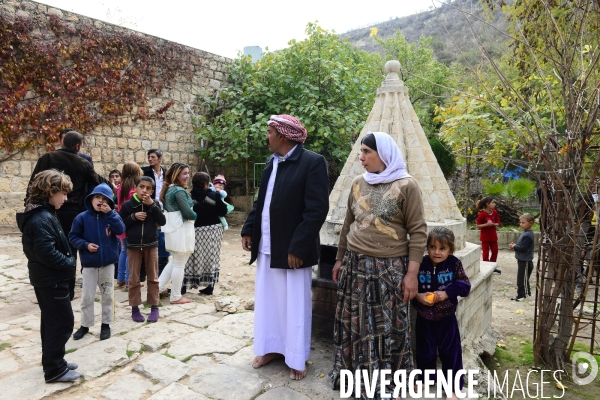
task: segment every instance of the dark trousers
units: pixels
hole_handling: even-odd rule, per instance
[[[463,368],[462,359],[462,350],[458,325],[456,316],[453,314],[439,321],[430,321],[417,314],[416,329],[416,360],[417,368],[423,371],[427,369],[436,370],[437,366],[437,356],[439,355],[442,365],[442,370],[446,375],[448,370],[452,370],[452,383],[457,372]],[[461,376],[460,387],[462,390],[464,383],[464,376]],[[455,394],[457,389],[452,389]]]
[[[80,212],[79,210],[79,206],[71,203],[65,203],[60,209],[56,210],[56,214],[60,224],[63,230],[64,235],[68,238],[73,222],[76,217]],[[75,280],[74,276],[70,284],[70,293],[71,299],[74,298]],[[78,254],[76,246],[75,248],[70,242],[71,252],[75,258],[76,263]]]
[[[533,270],[533,261],[525,261],[517,260],[518,265],[517,282],[517,297],[520,298],[531,296],[531,290],[529,280]]]
[[[160,229],[159,232],[159,240],[158,249],[159,265],[158,273],[159,277],[160,275],[167,264],[168,264],[171,253],[167,252],[165,248],[165,241],[164,234]]]
[[[496,241],[490,242],[492,241],[482,241],[482,257],[483,261],[497,262],[498,248],[498,242]],[[491,256],[490,254],[491,251]]]
[[[39,307],[41,311],[41,322],[40,331],[42,347],[42,364],[44,373],[45,381],[50,382],[60,378],[68,372],[67,363],[64,358],[65,352],[65,345],[69,339],[73,331],[74,323],[74,317],[71,305],[70,294],[70,283],[65,281],[50,287],[34,287],[35,292]]]
[[[68,238],[73,222],[76,217],[79,213],[79,206],[69,203],[65,203],[61,208],[56,211],[57,216],[62,228],[66,238]],[[77,250],[72,244],[71,247],[74,256],[77,261]]]
[[[159,270],[158,275],[159,277],[162,272],[164,268],[165,268],[169,261],[169,258],[167,257],[159,257],[158,265],[159,267],[158,272]]]

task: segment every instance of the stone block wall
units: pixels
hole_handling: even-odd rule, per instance
[[[192,48],[190,60],[194,67],[194,75],[189,79],[181,77],[179,81],[167,83],[161,95],[150,99],[147,106],[151,110],[157,110],[172,100],[175,104],[165,112],[165,120],[141,120],[133,121],[129,116],[124,116],[125,124],[116,126],[101,126],[86,134],[86,140],[81,151],[91,155],[97,172],[106,177],[111,169],[121,169],[123,164],[128,161],[134,161],[142,165],[147,165],[146,151],[152,148],[159,148],[163,153],[163,165],[167,167],[173,162],[185,162],[190,164],[194,173],[198,163],[198,158],[194,150],[196,146],[192,124],[193,113],[198,113],[194,108],[194,100],[198,95],[213,94],[225,84],[227,78],[225,68],[232,61],[227,58]],[[46,152],[45,148],[39,147],[19,153],[7,161],[0,163],[0,225],[15,225],[15,211],[22,209],[27,184],[38,158]],[[43,31],[48,15],[56,15],[74,24],[91,24],[99,29],[118,33],[128,31],[126,28],[121,27],[31,1],[23,0],[3,0],[0,4],[0,12],[12,14],[25,18],[34,18]],[[139,33],[158,42],[162,39]]]
[[[493,280],[492,276],[493,272],[496,267],[496,263],[485,262],[477,260],[480,272],[474,276],[470,276],[472,288],[468,297],[463,298],[459,298],[456,315],[460,329],[461,339],[463,346],[478,339],[491,327],[492,311]]]

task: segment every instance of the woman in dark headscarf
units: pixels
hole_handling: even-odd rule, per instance
[[[371,377],[374,370],[406,370],[408,376],[413,367],[410,337],[409,302],[417,293],[417,275],[426,247],[427,231],[420,189],[416,181],[408,174],[399,149],[391,136],[382,132],[366,134],[361,143],[360,161],[367,172],[354,179],[348,202],[348,209],[340,236],[336,263],[333,270],[333,280],[338,283],[336,316],[334,326],[334,367],[330,374],[335,388],[339,386],[340,370],[368,370]],[[379,379],[374,398],[380,398]],[[363,385],[361,398],[367,398]]]
[[[194,201],[193,211],[198,215],[195,224],[195,249],[185,266],[185,274],[182,291],[183,294],[189,289],[201,287],[205,287],[198,292],[207,295],[212,295],[214,286],[218,282],[220,266],[220,252],[224,229],[220,219],[227,214],[227,207],[219,194],[209,188],[210,176],[204,172],[196,172],[192,179],[193,188],[190,195]]]

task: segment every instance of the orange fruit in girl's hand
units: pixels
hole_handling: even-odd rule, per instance
[[[433,293],[430,293],[426,294],[426,299],[429,301],[433,303],[434,301],[435,295]]]

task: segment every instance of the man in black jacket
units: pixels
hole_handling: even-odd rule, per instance
[[[64,143],[64,138],[65,134],[74,130],[70,128],[62,129],[59,133],[59,140],[61,144],[61,147],[65,148]],[[88,161],[93,167],[93,161],[91,156],[87,154],[79,152],[78,151],[78,156]]]
[[[162,153],[159,149],[151,149],[147,151],[147,155],[149,166],[142,167],[143,175],[149,177],[153,179],[155,183],[155,189],[152,195],[152,199],[158,202],[162,209],[162,205],[159,200],[160,192],[162,189],[162,185],[164,181],[165,169],[161,166],[163,158]]]
[[[79,213],[86,195],[86,184],[89,184],[92,189],[100,183],[106,183],[112,188],[112,184],[107,180],[96,173],[93,168],[92,164],[85,159],[79,156],[79,152],[83,139],[83,135],[73,130],[71,130],[64,135],[63,144],[63,148],[56,151],[46,153],[39,158],[30,178],[30,184],[37,173],[51,169],[62,171],[69,176],[73,184],[73,189],[64,205],[57,212],[57,216],[66,236],[68,236],[74,219]],[[76,249],[72,247],[74,256],[76,257]],[[29,184],[28,189],[26,199],[29,195]]]
[[[251,262],[258,259],[255,292],[254,350],[256,356],[252,364],[255,369],[276,358],[284,357],[286,363],[290,368],[290,379],[299,380],[306,376],[306,362],[310,355],[311,320],[312,314],[311,294],[312,266],[317,264],[319,256],[319,232],[328,212],[328,177],[326,161],[322,156],[304,149],[303,144],[306,138],[306,130],[296,118],[288,115],[279,115],[270,117],[268,124],[267,142],[273,154],[268,160],[262,174],[258,197],[241,232],[243,249],[251,252]]]
[[[69,132],[74,130],[70,128],[66,128],[59,132],[59,137],[60,143],[62,148],[64,148],[64,138],[65,134]],[[91,156],[87,154],[78,151],[77,154],[80,158],[87,160],[93,167],[93,161]],[[90,184],[86,183],[85,187],[84,198],[91,193],[94,188]],[[86,211],[86,207],[83,203],[79,211],[80,213]]]
[[[163,158],[162,152],[158,149],[149,149],[147,155],[149,166],[142,167],[143,175],[152,179],[155,183],[155,187],[151,197],[160,207],[162,210],[163,206],[159,199],[163,184],[166,170],[161,166]],[[158,274],[160,275],[167,264],[168,264],[170,253],[166,251],[164,234],[159,227],[158,254]],[[140,274],[140,278],[142,282],[146,279],[145,266],[143,263]]]

